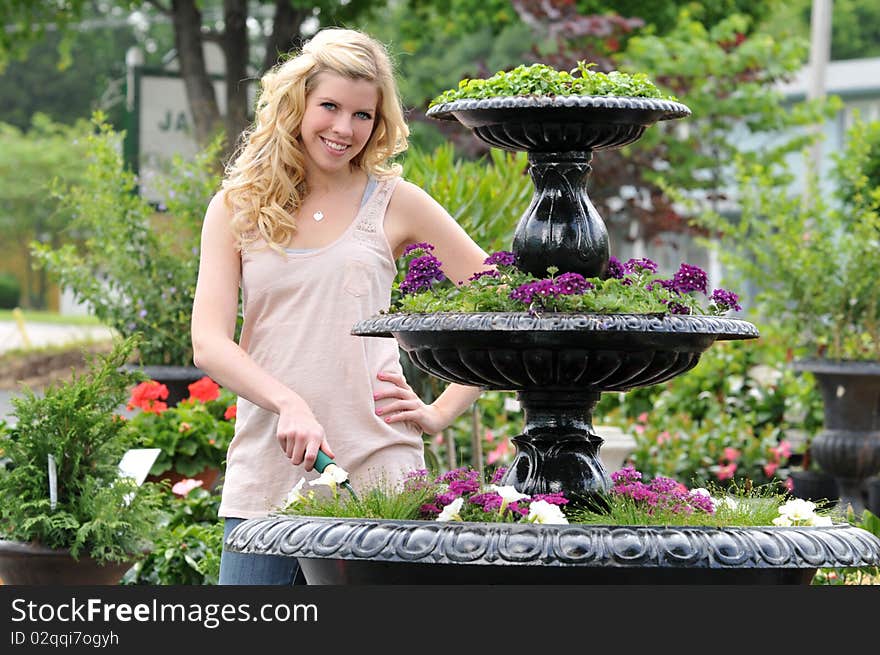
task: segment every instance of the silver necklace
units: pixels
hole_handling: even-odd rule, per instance
[[[324,219],[324,214],[322,211],[318,210],[319,211],[314,212],[312,216],[315,221],[319,222]]]

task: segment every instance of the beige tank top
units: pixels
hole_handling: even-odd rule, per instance
[[[239,345],[262,367],[303,397],[325,430],[338,464],[350,473],[351,484],[357,492],[381,484],[398,484],[407,472],[424,467],[422,434],[418,427],[410,423],[388,424],[374,411],[392,400],[373,401],[374,392],[395,385],[376,379],[380,370],[402,373],[395,339],[353,336],[350,332],[355,323],[389,307],[391,286],[397,271],[383,225],[388,203],[400,177],[380,181],[344,233],[332,244],[313,250],[283,253],[257,245],[242,253],[242,290],[244,321]],[[249,518],[263,517],[282,507],[291,488],[304,476],[308,481],[318,476],[290,463],[276,440],[277,415],[239,397],[234,438],[229,446],[219,516]]]

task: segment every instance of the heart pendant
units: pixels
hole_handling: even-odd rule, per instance
[[[316,211],[313,215],[313,217],[315,221],[319,221],[323,220],[324,216],[323,212],[319,211]]]

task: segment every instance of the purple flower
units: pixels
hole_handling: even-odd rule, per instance
[[[624,270],[628,273],[633,273],[637,274],[644,271],[651,273],[656,273],[659,264],[647,258],[630,258],[624,265]]]
[[[472,495],[469,499],[469,502],[480,507],[483,511],[490,512],[496,512],[501,508],[503,501],[501,495],[495,492],[489,492],[485,493]]]
[[[521,285],[510,292],[509,296],[511,299],[520,301],[528,305],[539,299],[550,297],[555,297],[559,295],[559,291],[556,287],[552,279],[542,279]]]
[[[487,276],[496,278],[500,277],[500,273],[496,270],[486,270],[478,272],[471,276],[468,280],[472,282]]]
[[[611,278],[620,279],[624,278],[626,271],[623,264],[616,257],[612,256],[609,259],[608,266],[606,274],[606,278],[610,279]]]
[[[735,311],[739,311],[743,308],[738,304],[738,295],[734,292],[728,291],[720,288],[714,290],[710,298],[711,302],[715,304],[721,311],[727,311],[732,309]]]
[[[590,289],[594,288],[593,284],[585,279],[582,275],[572,272],[561,274],[556,278],[555,283],[556,288],[559,295],[580,295]]]
[[[500,484],[500,483],[507,471],[506,467],[501,466],[497,468],[494,472],[490,481],[490,484]]]
[[[445,279],[445,277],[441,270],[441,262],[432,255],[428,254],[413,259],[410,263],[408,271],[404,280],[400,285],[401,292],[405,294],[411,294],[430,289],[434,280],[441,281]]]
[[[614,484],[624,484],[641,480],[642,476],[641,472],[637,471],[632,465],[628,465],[612,473],[611,477]]]
[[[691,313],[691,309],[686,306],[676,302],[669,302],[667,306],[668,310],[670,314],[679,315],[687,315]]]
[[[404,249],[403,256],[406,256],[415,251],[418,250],[424,251],[427,254],[434,250],[434,246],[431,244],[426,242],[422,242],[409,245]]]
[[[493,253],[485,259],[484,264],[490,265],[507,266],[514,266],[516,257],[514,253],[507,251],[498,251]]]
[[[699,291],[703,293],[708,293],[707,288],[708,281],[707,274],[703,270],[698,267],[682,263],[679,269],[673,277],[674,290],[682,294],[694,291]]]
[[[555,493],[541,494],[535,494],[531,497],[531,501],[543,500],[548,503],[555,505],[561,506],[569,503],[569,500],[564,497],[564,492],[553,492]]]

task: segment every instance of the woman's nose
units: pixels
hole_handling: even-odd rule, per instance
[[[353,132],[350,118],[342,116],[338,116],[334,122],[332,127],[333,131],[341,136],[347,137],[351,136]]]

